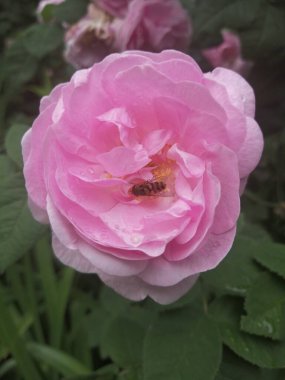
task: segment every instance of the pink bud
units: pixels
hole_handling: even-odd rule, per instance
[[[241,53],[241,42],[239,36],[228,30],[222,30],[223,42],[219,45],[215,47],[203,50],[202,53],[203,55],[209,62],[213,67],[222,67],[230,69],[245,76],[248,74],[253,64],[252,62],[243,59]]]

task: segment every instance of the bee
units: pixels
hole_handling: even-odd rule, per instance
[[[134,197],[170,197],[174,196],[174,184],[173,171],[171,165],[171,161],[166,163],[156,164],[147,165],[151,168],[152,179],[135,178],[131,181],[132,185],[127,192]],[[143,177],[143,173],[141,172],[141,176]]]
[[[166,183],[163,181],[143,181],[145,182],[138,183],[133,185],[130,189],[130,193],[135,196],[147,196],[160,195],[166,188]]]

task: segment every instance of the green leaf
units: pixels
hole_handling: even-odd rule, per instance
[[[262,369],[261,371],[261,375],[260,380],[284,380],[285,378],[285,370],[276,370]]]
[[[144,380],[171,380],[175,379],[184,380],[209,380],[214,379],[220,364],[222,347],[218,331],[214,323],[202,314],[196,313],[190,308],[166,312],[159,316],[155,322],[148,331],[144,345],[143,366]]]
[[[17,364],[15,360],[13,359],[9,359],[5,361],[4,361],[2,365],[0,367],[0,378],[4,378],[4,374],[5,375],[10,371],[16,368]]]
[[[213,301],[209,310],[212,317],[218,324],[223,341],[231,350],[244,359],[262,368],[276,369],[281,368],[285,368],[285,342],[274,341],[270,339],[256,336],[240,331],[240,318],[243,310],[242,307],[242,300],[232,297],[226,296]]]
[[[143,376],[141,372],[138,370],[130,369],[126,369],[128,370],[123,370],[119,375],[117,379],[120,380],[143,380]]]
[[[96,306],[92,312],[87,315],[84,315],[81,319],[77,318],[74,317],[74,333],[79,341],[82,337],[82,334],[86,334],[87,341],[88,347],[93,348],[98,346],[102,340],[102,337],[104,333],[105,329],[109,322],[110,318],[109,314],[96,302]],[[80,315],[81,310],[81,306],[79,303],[77,313],[74,315]],[[80,321],[76,322],[76,318]]]
[[[253,240],[257,240],[259,242],[262,240],[267,242],[272,240],[268,232],[263,228],[262,228],[260,224],[254,223],[249,222],[247,218],[246,218],[244,214],[241,214],[238,220],[238,230],[237,232],[239,237],[246,238]],[[248,191],[246,191],[247,195]]]
[[[106,286],[103,286],[101,291],[100,294],[100,300],[104,309],[114,315],[116,315],[120,314],[126,310],[129,306],[130,305],[130,301],[119,295],[110,288]]]
[[[35,243],[43,232],[45,227],[39,224],[33,219],[27,206],[26,193],[22,175],[19,173],[9,177],[0,184],[0,272],[3,271],[28,251]]]
[[[249,363],[241,358],[225,347],[224,346],[223,355],[223,360],[217,376],[214,380],[243,380],[241,379],[250,380],[261,380],[261,369]]]
[[[42,58],[59,47],[63,41],[63,33],[62,29],[58,26],[54,25],[36,24],[26,29],[23,35],[23,42],[24,46],[29,53],[36,58]]]
[[[96,371],[89,375],[85,376],[74,376],[63,379],[65,380],[113,380],[117,379],[117,376],[119,372],[119,369],[114,364],[110,364],[100,368]]]
[[[72,375],[88,375],[91,371],[87,368],[81,363],[74,358],[64,352],[45,345],[30,342],[27,346],[28,350],[33,357],[37,359],[41,362],[47,365],[56,370],[63,375],[67,376]]]
[[[223,354],[223,361],[220,368],[215,380],[278,380],[284,380],[285,376],[285,371],[283,370],[262,369],[256,366],[249,363],[233,353],[232,351],[224,347]]]
[[[65,308],[73,277],[73,270],[69,268],[63,268],[64,277],[64,281],[62,282],[57,281],[56,271],[53,264],[53,254],[50,241],[46,236],[39,240],[36,246],[36,257],[43,289],[43,294],[46,306],[46,313],[48,317],[49,329],[50,334],[49,335],[50,342],[53,347],[59,348],[63,331]]]
[[[285,279],[285,244],[271,243],[268,242],[263,244],[260,248],[258,252],[255,256],[256,261],[271,271],[279,275]]]
[[[2,180],[6,180],[6,178],[15,173],[15,166],[12,161],[8,158],[8,156],[1,154],[0,157],[0,183]]]
[[[116,378],[115,375],[111,374],[107,374],[101,375],[96,372],[95,372],[90,375],[84,376],[79,376],[65,377],[64,380],[117,380],[117,376]],[[132,380],[134,380],[133,378]]]
[[[13,321],[13,319],[5,302],[2,295],[3,293],[1,288],[0,291],[0,332],[1,340],[9,349],[17,363],[17,366],[21,374],[21,377],[26,380],[41,380],[42,378],[39,373],[38,370],[26,349],[25,344],[22,338],[21,338]]]
[[[54,11],[57,4],[46,4],[42,11],[40,15],[42,19],[44,22],[48,22],[52,20],[54,16]]]
[[[12,125],[12,126],[8,131],[5,138],[5,146],[7,153],[11,160],[15,162],[17,166],[21,168],[23,164],[21,145],[21,140],[24,134],[27,130],[28,126],[21,124],[16,123]]]
[[[230,252],[227,256],[217,268],[204,274],[202,278],[204,279],[206,284],[221,293],[241,295],[245,295],[248,288],[261,272],[261,270],[255,263],[253,259],[254,256],[259,249],[259,245],[251,239],[240,237],[238,237],[235,242]]]
[[[54,10],[54,15],[57,20],[61,22],[66,22],[72,24],[74,23],[82,17],[84,16],[87,11],[88,0],[80,0],[82,1],[74,0],[65,0],[65,1],[57,6]]]
[[[105,286],[102,286],[99,297],[99,300],[96,304],[96,308],[90,313],[84,317],[84,326],[82,326],[87,335],[89,347],[96,347],[102,344],[105,340],[105,334],[107,341],[106,348],[107,350],[106,355],[109,355],[108,346],[108,339],[109,329],[116,318],[120,316],[128,315],[129,313],[130,302],[116,293],[111,289]]]
[[[38,63],[36,59],[32,55],[28,54],[23,42],[23,38],[19,37],[9,48],[6,53],[4,58],[3,70],[3,74],[4,80],[9,79],[9,87],[13,84],[13,87],[21,85],[27,82],[32,78],[36,71]]]
[[[178,300],[170,304],[164,305],[157,304],[156,302],[149,298],[145,300],[145,304],[146,308],[148,308],[157,312],[162,312],[168,310],[182,308],[191,304],[192,306],[195,301],[195,307],[199,307],[203,308],[202,299],[203,301],[203,294],[202,289],[201,282],[199,279],[194,286],[190,289],[190,291],[183,296]],[[200,303],[199,305],[199,301],[201,301]]]
[[[245,308],[247,312],[247,316],[242,316],[241,326],[243,330],[250,333],[272,338],[273,339],[281,339],[285,337],[285,282],[277,277],[268,273],[264,273],[258,277],[255,283],[250,288],[246,295]]]
[[[124,368],[140,366],[142,361],[142,348],[145,331],[142,325],[135,321],[126,317],[118,317],[111,322],[106,330],[102,340],[101,348],[104,352],[104,356],[109,355],[115,363]]]

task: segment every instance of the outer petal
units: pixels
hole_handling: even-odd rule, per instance
[[[101,273],[99,276],[105,283],[116,291],[123,296],[134,301],[140,301],[144,299],[148,296],[157,302],[161,304],[167,304],[171,303],[175,301],[184,295],[195,283],[198,278],[198,275],[191,276],[183,280],[179,283],[175,285],[170,287],[152,286],[147,284],[138,277],[132,277],[122,278],[114,276],[107,276]]]
[[[78,263],[80,270],[84,271],[84,267],[88,272],[95,272],[93,273],[103,272],[109,275],[126,276],[131,276],[139,273],[147,266],[147,260],[133,261],[135,260],[123,260],[105,252],[102,252],[86,243],[80,237],[72,227],[53,205],[51,199],[48,202],[48,212],[50,221],[55,237],[54,236],[56,249],[55,253],[59,258],[61,260],[72,266]],[[74,256],[74,261],[72,257],[67,256]]]
[[[29,198],[28,199],[28,205],[31,212],[35,220],[37,220],[39,223],[48,224],[49,222],[48,214],[47,214],[46,210],[39,207]]]
[[[247,177],[255,168],[260,160],[263,149],[264,142],[263,137],[261,130],[255,120],[247,116],[246,121],[247,128],[245,140],[237,155],[238,155],[239,164],[240,170],[240,174],[242,178]]]
[[[255,98],[254,93],[252,88],[244,78],[235,72],[227,69],[221,68],[217,68],[211,72],[213,73],[207,73],[205,76],[218,82],[224,85],[226,89],[233,104],[242,112],[246,115],[250,117],[254,117],[255,111]]]
[[[240,180],[238,168],[238,162],[235,153],[223,146],[213,146],[208,148],[209,150],[207,158],[211,163],[213,173],[219,181],[221,185],[221,197],[219,202],[215,211],[215,217],[213,223],[212,232],[216,234],[220,234],[231,229],[235,226],[240,213],[240,199],[239,194]]]
[[[54,109],[54,105],[52,104],[44,110],[35,121],[32,128],[26,132],[22,140],[23,151],[25,163],[24,168],[24,172],[26,187],[30,198],[39,208],[45,209],[47,193],[44,178],[43,168],[44,166],[44,158],[42,153],[44,148],[45,138],[52,123],[52,113]]]
[[[71,267],[80,272],[87,273],[97,273],[98,271],[83,255],[76,249],[71,249],[66,246],[53,234],[52,241],[52,246],[56,256],[62,263],[70,267]]]
[[[194,254],[183,260],[172,262],[168,261],[162,257],[157,258],[149,262],[147,268],[138,276],[146,283],[156,286],[171,286],[180,282],[184,279],[190,276],[215,268],[226,255],[232,246],[236,231],[236,227],[223,234],[215,235],[210,233],[203,244],[198,248]]]

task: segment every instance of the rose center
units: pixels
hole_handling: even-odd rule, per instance
[[[174,175],[175,169],[175,161],[167,158],[167,152],[170,146],[165,146],[159,153],[152,157],[152,161],[141,170],[138,174],[138,178],[136,178],[132,186],[130,187],[129,192],[132,196],[139,197],[170,197],[175,195],[174,186],[175,179]]]

